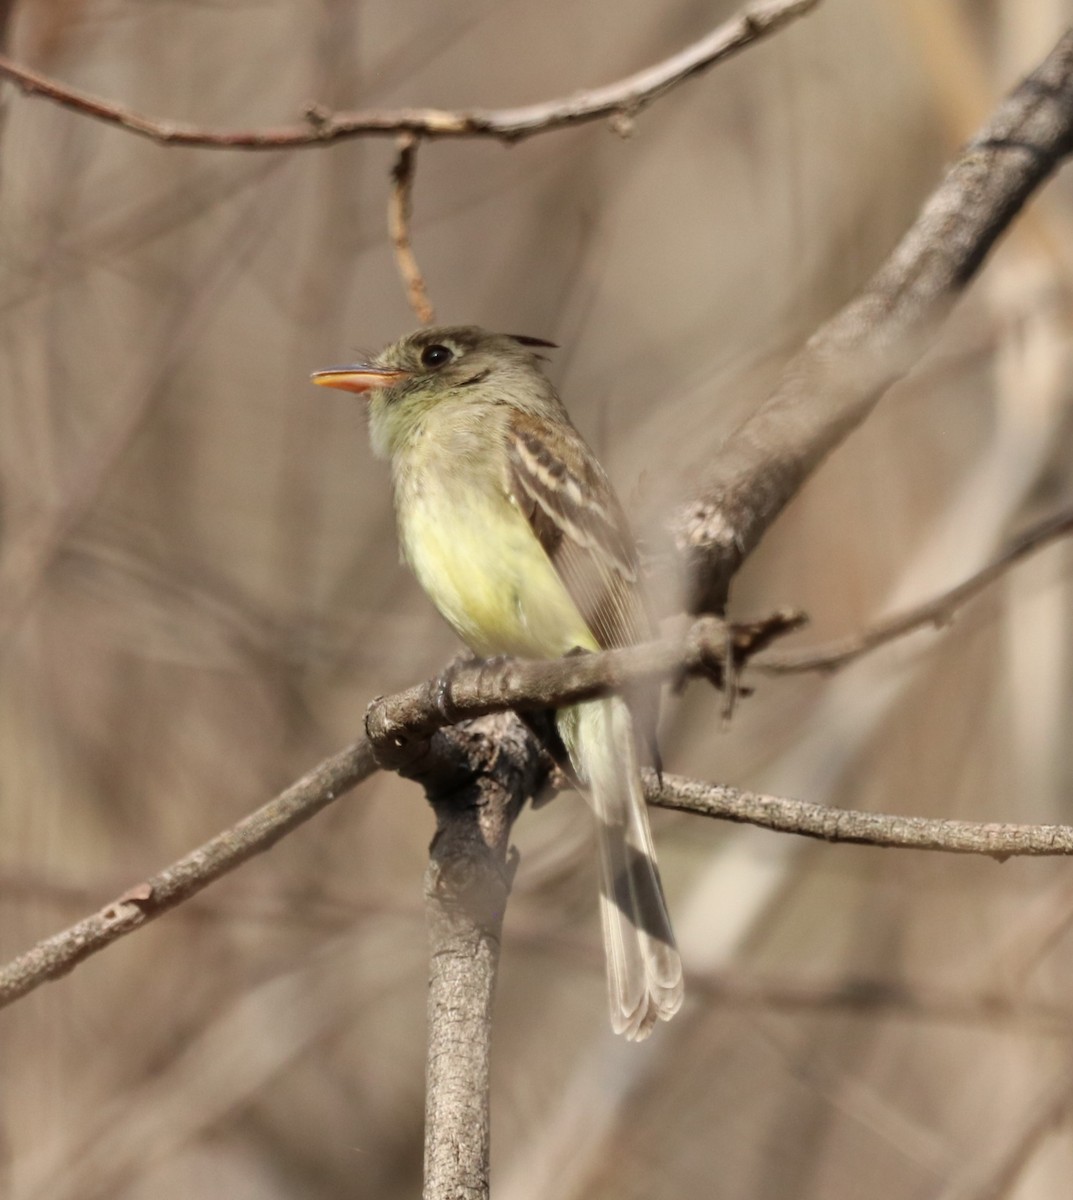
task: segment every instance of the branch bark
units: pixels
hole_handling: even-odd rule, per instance
[[[646,780],[646,795],[650,805],[758,826],[767,829],[828,841],[864,844],[879,848],[900,848],[983,855],[1001,862],[1013,856],[1047,857],[1073,855],[1073,826],[960,821],[941,818],[935,819],[837,809],[815,803],[766,795],[664,774],[661,782],[649,771]]]
[[[0,1004],[9,1003],[178,903],[280,837],[375,769],[374,758],[424,782],[438,820],[426,884],[431,958],[425,1196],[430,1200],[487,1196],[489,1058],[491,1018],[502,918],[510,884],[509,834],[522,802],[538,789],[550,764],[518,720],[501,712],[446,731],[441,727],[465,715],[526,702],[523,684],[545,678],[539,702],[575,700],[613,689],[627,678],[682,669],[683,653],[658,645],[563,663],[510,664],[468,677],[459,672],[378,706],[370,715],[369,738],[337,755],[256,813],[92,916],[0,970]],[[768,401],[727,440],[700,499],[683,509],[676,523],[677,540],[693,571],[693,611],[721,609],[734,573],[802,482],[923,352],[961,291],[1025,200],[1073,147],[1073,32],[998,110],[950,171],[898,248],[865,291],[810,339]],[[0,57],[0,73],[31,92],[162,143],[256,149],[322,144],[349,136],[408,133],[420,137],[483,136],[508,141],[608,116],[621,126],[665,92],[815,5],[818,0],[787,0],[758,6],[666,63],[611,86],[563,101],[498,112],[445,113],[429,110],[334,115],[312,110],[307,125],[273,130],[216,132],[158,121],[61,86]],[[669,777],[648,780],[651,803],[828,840],[991,855],[1073,853],[1073,827],[961,823],[844,811]],[[696,669],[710,672],[726,660],[700,645]],[[500,670],[494,699],[488,682]]]
[[[489,1111],[492,1010],[504,914],[515,866],[509,848],[510,831],[524,803],[541,788],[550,765],[530,730],[511,713],[498,713],[396,747],[396,770],[422,783],[438,820],[424,885],[430,952],[424,1194],[425,1200],[480,1200],[488,1196],[490,1131]]]
[[[434,109],[407,109],[333,113],[315,104],[308,106],[304,124],[249,130],[210,130],[184,123],[150,117],[116,103],[67,86],[0,55],[0,78],[8,78],[28,96],[40,96],[70,109],[162,144],[222,149],[271,150],[327,145],[349,137],[409,134],[423,138],[484,137],[511,143],[536,135],[609,117],[620,131],[646,106],[690,79],[814,9],[821,0],[759,0],[703,38],[661,62],[611,84],[557,99],[511,109],[446,111]]]
[[[622,692],[637,684],[696,675],[721,680],[729,654],[737,667],[769,644],[773,638],[799,627],[804,617],[794,612],[781,612],[749,625],[730,626],[715,616],[698,618],[683,635],[625,648],[550,660],[504,659],[455,664],[435,678],[370,704],[365,726],[382,765],[395,769],[397,756],[411,754],[410,743],[447,725],[507,709],[533,713]]]
[[[445,726],[513,710],[535,712],[616,692],[637,682],[697,675],[722,679],[728,654],[739,664],[800,623],[799,614],[782,613],[748,626],[729,626],[715,617],[699,618],[684,635],[626,649],[549,661],[507,661],[456,666],[432,680],[370,704],[366,722],[369,735],[321,764],[275,799],[147,881],[132,887],[97,913],[52,936],[0,969],[0,1008],[71,969],[86,958],[182,902],[276,841],[383,766],[419,779],[436,769],[441,743],[434,739]],[[665,776],[665,788],[649,794],[650,803],[827,840],[992,854],[1070,854],[1070,832],[1065,826],[985,825],[855,813]],[[775,659],[757,659],[757,666],[776,672],[834,668],[921,626],[951,619],[953,611],[1036,549],[1073,531],[1073,516],[1061,512],[1027,531],[993,564],[950,591],[853,639]],[[545,771],[535,743],[529,743],[533,771]]]
[[[428,784],[444,771],[452,779],[465,746],[446,740],[450,724],[488,736],[479,719],[506,720],[505,709],[535,713],[619,691],[640,681],[697,675],[720,677],[729,653],[738,663],[799,622],[797,614],[779,614],[753,625],[729,627],[717,617],[699,618],[684,635],[626,649],[548,661],[513,660],[458,666],[431,680],[370,704],[366,722],[368,736],[333,756],[260,809],[150,879],[131,888],[95,914],[45,940],[0,969],[0,1009],[185,900],[276,841],[383,766]],[[662,786],[649,780],[649,803],[826,840],[985,854],[993,856],[1073,854],[1073,827],[938,821],[848,811],[666,776]],[[1073,531],[1068,514],[1061,514],[1030,531],[989,569],[925,607],[929,622],[952,611],[950,596],[961,603],[993,579],[1052,538]],[[509,780],[544,779],[550,767],[534,738],[520,740],[515,730],[496,777],[504,788]],[[917,610],[914,619],[900,618],[903,634],[923,623]],[[829,650],[814,654],[816,667],[831,666]],[[487,772],[478,757],[467,785]],[[527,785],[516,796],[517,807],[533,792]],[[512,716],[502,728],[504,736],[520,724]],[[891,639],[872,637],[865,650]]]
[[[0,969],[0,1007],[6,1006],[46,982],[65,975],[82,961],[175,907],[256,854],[262,853],[338,797],[374,773],[377,767],[370,745],[364,738],[327,759],[268,803],[194,850],[164,870],[130,888],[94,914],[42,942]]]
[[[1064,34],[1045,61],[1006,98],[948,172],[904,238],[864,291],[816,332],[790,362],[773,394],[731,435],[720,451],[698,499],[684,506],[673,522],[674,538],[688,565],[691,612],[723,611],[734,574],[781,511],[826,455],[868,416],[881,396],[912,367],[936,336],[953,305],[993,245],[1031,194],[1073,149],[1073,33]]]

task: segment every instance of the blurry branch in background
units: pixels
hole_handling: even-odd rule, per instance
[[[734,969],[693,972],[689,981],[691,994],[704,996],[704,1001],[753,1012],[845,1012],[859,1015],[880,1014],[965,1025],[1014,1026],[1057,1037],[1069,1037],[1073,1023],[1068,1007],[1036,998],[1028,998],[1011,989],[989,990],[940,986],[929,980],[886,979],[868,975],[840,976],[836,978],[784,978]]]
[[[1025,531],[994,561],[957,586],[927,601],[882,620],[859,634],[833,641],[821,646],[766,654],[752,663],[754,669],[770,674],[791,674],[815,671],[834,671],[850,664],[862,655],[918,630],[931,626],[938,629],[950,623],[958,610],[1022,560],[1055,541],[1073,533],[1073,511],[1066,510],[1050,516]]]
[[[15,0],[0,0],[0,57],[7,48],[7,35]],[[0,92],[0,137],[3,132],[3,123],[6,113],[6,97]]]
[[[307,107],[305,123],[264,129],[214,131],[175,121],[150,117],[105,99],[69,87],[0,56],[0,78],[8,78],[26,94],[40,96],[78,112],[163,144],[228,149],[271,150],[305,146],[322,146],[348,137],[407,134],[425,138],[486,137],[510,143],[540,134],[609,117],[618,131],[628,132],[629,124],[646,106],[683,83],[814,9],[821,0],[760,0],[692,45],[655,65],[603,87],[580,91],[568,97],[510,109],[449,111],[432,109],[376,110],[334,113],[314,103]]]
[[[974,1155],[964,1169],[955,1175],[937,1195],[937,1200],[1005,1200],[1012,1195],[1023,1170],[1038,1147],[1067,1117],[1073,1105],[1073,1061],[1068,1055],[1057,1063],[1050,1087],[1021,1113],[1021,1119],[1008,1121],[1003,1131],[1004,1137],[978,1155]]]
[[[1013,1028],[1057,1038],[1067,1038],[1073,1030],[1073,1011],[1061,1000],[1028,995],[1018,986],[1023,976],[1011,976],[1002,984],[971,983],[938,984],[924,977],[906,978],[899,967],[895,975],[882,973],[832,974],[821,968],[802,974],[788,974],[737,963],[728,966],[694,967],[689,974],[689,998],[703,997],[704,1003],[747,1012],[879,1014],[926,1022]],[[593,971],[600,969],[600,943],[560,930],[551,933],[543,922],[530,922],[516,913],[511,926],[512,942],[567,960],[580,970]]]
[[[13,637],[30,611],[48,574],[93,507],[123,456],[127,453],[188,350],[215,313],[270,228],[270,216],[259,196],[246,204],[207,258],[197,294],[177,296],[166,327],[162,329],[157,350],[148,356],[146,364],[121,395],[118,415],[66,479],[63,493],[54,505],[44,508],[30,524],[28,530],[9,546],[3,562],[2,591],[0,595],[0,662],[11,644]]]
[[[427,286],[412,249],[410,230],[410,219],[418,140],[411,134],[402,134],[397,141],[397,156],[391,172],[392,186],[388,209],[388,227],[398,269],[403,281],[410,306],[419,320],[426,325],[433,324],[435,313],[429,300]]]
[[[864,291],[819,329],[787,366],[775,391],[721,446],[700,498],[684,507],[674,522],[675,539],[689,566],[691,612],[723,611],[733,576],[777,516],[827,454],[867,417],[883,393],[911,368],[937,336],[948,313],[992,246],[1030,195],[1073,149],[1073,31],[1067,32],[1044,62],[1012,91],[961,154],[906,235]]]

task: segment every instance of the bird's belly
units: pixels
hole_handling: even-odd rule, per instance
[[[490,494],[459,487],[413,497],[400,531],[404,555],[422,586],[442,614],[474,652],[483,656],[506,654],[528,657],[556,657],[578,646],[596,650],[596,642],[523,514],[502,493]]]

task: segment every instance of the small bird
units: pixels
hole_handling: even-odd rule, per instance
[[[371,361],[313,373],[314,383],[367,395],[373,452],[390,461],[402,555],[439,611],[477,655],[549,658],[634,644],[652,637],[652,623],[641,588],[636,547],[609,480],[542,371],[537,349],[554,345],[538,338],[491,333],[472,325],[422,329],[395,342]],[[655,730],[634,725],[654,725],[655,705],[647,695],[589,701],[558,710],[556,726],[596,817],[602,911],[612,1028],[637,1041],[679,1009],[683,995],[682,969],[660,882],[639,769],[639,747]]]

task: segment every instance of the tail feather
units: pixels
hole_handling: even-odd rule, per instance
[[[642,788],[630,712],[620,698],[587,703],[559,713],[561,731],[578,775],[587,784],[588,796],[597,820],[600,878],[600,906],[607,962],[611,1022],[615,1031],[634,1041],[647,1037],[657,1020],[667,1020],[679,1010],[683,996],[682,968],[661,886]]]

